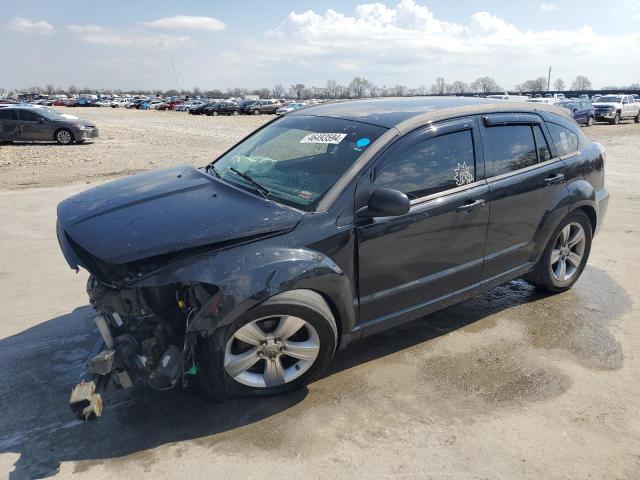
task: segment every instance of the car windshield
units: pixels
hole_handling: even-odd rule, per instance
[[[55,121],[60,120],[69,120],[61,115],[61,114],[54,110],[49,108],[42,108],[44,109],[39,109],[38,112],[48,119],[51,120]]]
[[[617,96],[604,96],[598,98],[598,102],[616,103],[620,103],[621,101],[621,97]]]
[[[262,128],[211,164],[221,179],[253,191],[257,188],[248,180],[247,175],[267,191],[267,197],[288,205],[307,210],[312,210],[335,182],[339,179],[356,160],[386,129],[368,124],[348,120],[302,115],[289,115]]]
[[[576,107],[576,104],[572,102],[561,102],[557,104],[559,105],[559,106],[570,109]]]

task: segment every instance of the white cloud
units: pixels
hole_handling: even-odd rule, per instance
[[[143,25],[147,27],[166,30],[195,31],[208,31],[212,32],[224,30],[226,28],[226,24],[219,20],[212,17],[202,16],[191,16],[177,15],[179,16],[166,17],[152,21],[146,22]]]
[[[548,12],[557,10],[561,9],[555,4],[553,3],[544,3],[540,4],[540,10],[542,10],[544,12]]]
[[[92,24],[86,24],[84,25],[71,25],[67,28],[76,35],[78,39],[88,44],[118,47],[172,47],[181,46],[190,43],[191,40],[189,36],[185,36],[151,33],[136,31],[119,31]]]
[[[257,40],[244,48],[244,55],[252,58],[251,63],[258,65],[281,60],[281,52],[287,51],[288,62],[303,58],[314,65],[318,72],[330,71],[331,66],[344,71],[347,65],[357,65],[360,74],[379,82],[405,77],[404,84],[415,84],[431,81],[441,73],[452,81],[454,75],[461,79],[469,81],[486,74],[509,79],[514,83],[537,76],[553,62],[561,62],[565,70],[575,68],[575,74],[589,74],[580,58],[595,58],[601,55],[611,64],[630,58],[640,57],[640,33],[600,35],[588,26],[562,30],[523,30],[496,15],[481,11],[472,14],[467,22],[453,23],[440,20],[426,7],[413,0],[401,0],[392,8],[379,3],[358,5],[353,16],[330,9],[323,13],[313,11],[291,12],[281,24],[267,34],[267,40]]]
[[[13,31],[25,33],[30,33],[47,34],[53,32],[54,28],[51,24],[43,20],[37,21],[33,21],[30,19],[22,17],[16,17],[8,24],[8,28]]]

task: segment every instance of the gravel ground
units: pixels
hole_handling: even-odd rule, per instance
[[[0,188],[12,189],[66,184],[77,181],[88,182],[136,173],[145,170],[178,164],[189,163],[199,166],[206,164],[243,137],[273,118],[273,115],[251,116],[220,116],[216,117],[196,116],[181,112],[151,110],[147,111],[105,108],[73,108],[55,107],[58,111],[71,114],[96,123],[101,136],[94,142],[79,145],[61,146],[54,143],[19,143],[0,146]]]
[[[640,282],[635,268],[640,264],[640,125],[599,126],[586,130],[608,148],[607,185],[612,197],[603,230],[595,237],[589,264],[573,289],[559,295],[543,295],[522,281],[514,281],[458,305],[349,346],[338,354],[325,376],[299,392],[274,398],[206,403],[190,390],[154,391],[144,386],[107,394],[105,416],[96,423],[74,421],[66,403],[96,332],[84,290],[85,272],[76,275],[65,265],[55,237],[55,204],[86,187],[83,184],[17,190],[20,167],[1,177],[13,189],[0,190],[0,302],[4,321],[0,322],[0,478],[640,479]],[[265,119],[191,119],[186,115],[161,112],[92,111],[104,119],[103,132],[112,130],[92,146],[61,148],[50,146],[2,147],[2,161],[15,162],[15,151],[41,159],[50,152],[71,152],[58,167],[43,161],[47,174],[33,176],[39,186],[60,183],[73,170],[73,178],[84,180],[82,173],[103,166],[103,177],[173,163],[175,152],[191,152],[192,162]],[[107,158],[105,146],[122,135],[145,140],[141,145],[130,145],[132,161],[110,169],[96,161],[91,169],[78,160],[73,152],[97,152],[91,158]],[[147,133],[144,124],[118,132],[117,126],[144,117],[154,126]],[[215,134],[212,125],[222,124],[228,138]],[[154,158],[155,165],[134,158]]]

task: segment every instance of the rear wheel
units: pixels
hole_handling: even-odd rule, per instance
[[[221,329],[199,344],[197,355],[203,391],[212,397],[273,395],[292,391],[309,383],[321,373],[329,364],[337,346],[337,327],[331,311],[322,297],[314,292],[306,290],[293,290],[270,298],[247,313],[231,325]]]
[[[55,134],[55,139],[59,144],[66,145],[73,143],[74,139],[73,133],[70,130],[66,129],[59,129]]]
[[[563,220],[554,232],[534,270],[524,278],[531,283],[550,292],[557,293],[571,288],[581,275],[586,265],[590,251],[592,239],[592,229],[590,220],[584,212],[578,210],[573,212]]]
[[[236,110],[233,110],[233,113],[231,113],[235,116],[236,116],[240,113]]]
[[[254,115],[258,115],[260,114],[260,110],[258,109],[254,109],[253,112]]]
[[[215,109],[212,113],[213,116],[218,116],[218,111],[215,111]]]
[[[634,122],[636,123],[640,123],[640,111],[636,117],[634,117]]]

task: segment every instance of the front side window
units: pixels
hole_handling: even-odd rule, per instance
[[[475,160],[472,134],[472,130],[464,130],[424,140],[396,153],[397,159],[384,166],[376,175],[374,184],[379,187],[395,189],[404,193],[411,199],[415,199],[474,182],[475,176]]]
[[[253,191],[260,190],[269,198],[305,210],[312,210],[326,193],[369,146],[385,132],[385,128],[350,120],[302,115],[288,115],[259,130],[211,164],[211,173],[219,176],[222,180]],[[261,187],[253,185],[248,176]]]
[[[508,173],[534,165],[538,162],[536,146],[534,139],[533,129],[531,125],[514,125],[512,126],[499,126],[487,128],[487,133],[492,159],[493,170],[492,175],[496,176]]]
[[[547,125],[559,156],[570,154],[578,151],[579,147],[579,139],[577,135],[570,130],[554,123],[548,122]]]

